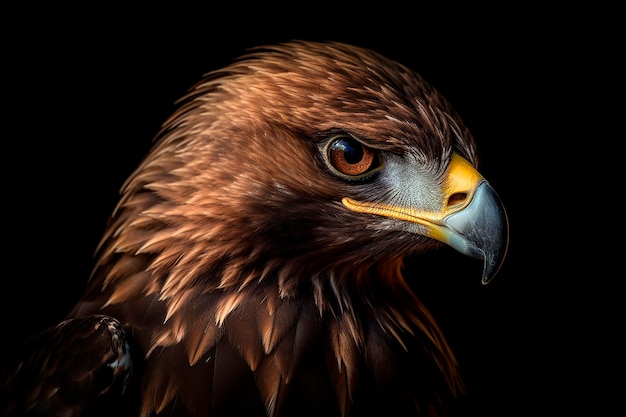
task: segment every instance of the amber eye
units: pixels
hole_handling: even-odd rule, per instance
[[[350,136],[346,135],[341,135],[333,138],[329,143],[327,147],[327,156],[329,164],[333,168],[339,173],[349,177],[359,178],[371,171],[372,169],[377,167],[378,162],[376,152],[369,148]]]

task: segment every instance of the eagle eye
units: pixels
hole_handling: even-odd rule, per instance
[[[336,173],[345,178],[350,179],[360,179],[370,173],[379,166],[378,156],[376,151],[364,145],[359,141],[348,135],[343,134],[333,137],[326,146],[326,152],[325,156],[328,164]]]

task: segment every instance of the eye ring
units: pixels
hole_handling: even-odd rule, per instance
[[[361,179],[369,175],[378,168],[380,164],[377,151],[365,145],[351,136],[346,134],[340,134],[331,138],[325,148],[325,156],[327,163],[334,173],[346,179]]]

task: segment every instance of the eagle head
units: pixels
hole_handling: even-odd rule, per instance
[[[417,73],[372,51],[340,43],[295,41],[254,49],[225,68],[207,74],[180,102],[157,136],[154,146],[123,186],[120,200],[98,249],[98,259],[86,295],[73,312],[74,316],[103,312],[118,317],[137,340],[146,358],[143,411],[164,410],[179,396],[187,406],[195,401],[197,389],[184,389],[183,379],[171,366],[184,358],[186,368],[213,362],[219,349],[232,349],[255,377],[255,387],[269,415],[281,407],[282,387],[293,386],[311,353],[306,346],[321,346],[334,399],[344,411],[372,401],[358,378],[366,373],[385,388],[374,390],[395,399],[397,381],[402,381],[401,393],[416,384],[408,376],[417,366],[399,364],[401,351],[409,364],[423,351],[452,392],[460,386],[455,360],[434,321],[407,286],[401,273],[403,258],[445,244],[484,263],[483,284],[493,278],[505,258],[508,241],[508,221],[503,205],[491,185],[477,170],[477,151],[474,139],[450,104]],[[206,395],[203,409],[219,403],[218,394]],[[320,344],[299,343],[305,333]],[[408,394],[412,405],[421,394]],[[220,365],[215,363],[210,374],[215,376]]]

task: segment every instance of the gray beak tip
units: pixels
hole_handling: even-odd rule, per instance
[[[508,247],[509,231],[508,217],[501,201],[487,181],[482,181],[477,188],[474,198],[466,208],[446,218],[445,223],[456,234],[450,243],[455,249],[471,257],[484,260],[484,266],[482,282],[485,286],[493,279],[500,269],[506,255]]]

